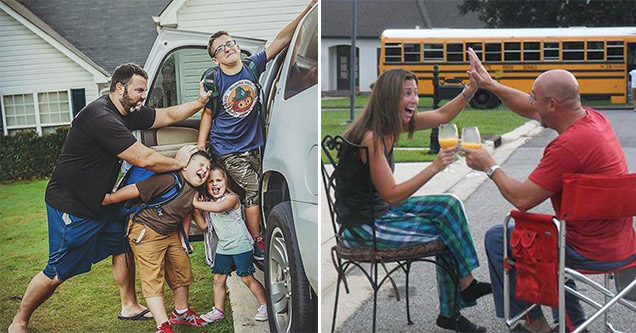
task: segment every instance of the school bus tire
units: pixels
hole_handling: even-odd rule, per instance
[[[483,89],[479,89],[471,100],[470,103],[471,106],[476,109],[490,109],[496,107],[498,99],[495,95]]]

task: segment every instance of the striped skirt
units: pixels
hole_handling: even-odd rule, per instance
[[[472,237],[468,225],[464,208],[462,203],[455,195],[445,194],[441,195],[417,196],[411,197],[398,206],[393,207],[383,216],[375,220],[376,236],[377,247],[381,249],[409,247],[439,239],[448,247],[450,254],[439,255],[435,258],[439,263],[447,267],[454,267],[461,278],[468,276],[479,264]],[[463,302],[450,276],[444,270],[437,267],[437,274],[440,309],[440,314],[446,317],[454,316],[453,304],[457,298],[460,308],[476,305]],[[351,247],[371,246],[369,240],[373,238],[371,225],[364,225],[342,229],[342,237],[356,240],[345,240],[343,245]]]

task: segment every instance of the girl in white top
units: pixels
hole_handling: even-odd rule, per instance
[[[213,165],[210,169],[207,185],[207,191],[212,197],[211,201],[204,201],[196,195],[193,201],[195,212],[194,217],[199,220],[204,218],[200,212],[205,212],[205,222],[208,236],[213,233],[218,239],[213,262],[209,259],[209,263],[213,265],[212,271],[214,275],[214,308],[209,312],[200,317],[209,322],[214,322],[224,318],[225,291],[227,278],[234,269],[256,298],[259,304],[255,320],[264,321],[268,319],[265,292],[263,286],[253,275],[255,271],[253,264],[252,246],[253,241],[245,225],[241,212],[241,204],[238,196],[230,191],[226,172],[218,165]],[[206,247],[211,245],[206,241]]]

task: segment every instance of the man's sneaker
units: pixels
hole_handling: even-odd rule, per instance
[[[213,307],[212,311],[209,312],[200,316],[200,318],[204,320],[209,323],[212,323],[216,321],[222,320],[224,317],[224,313],[221,313],[218,309]]]
[[[165,321],[167,322],[162,323],[160,327],[156,328],[156,333],[173,333],[173,331],[171,323],[169,321]]]
[[[268,316],[267,307],[265,304],[261,304],[263,305],[260,305],[254,318],[257,321],[266,321],[268,320]]]
[[[253,251],[253,258],[256,260],[264,260],[265,243],[263,239],[260,236],[255,239],[254,238]]]
[[[170,319],[170,323],[175,324],[183,324],[192,326],[197,327],[202,327],[207,326],[208,323],[200,317],[189,307],[186,312],[180,315],[176,311],[176,309],[173,310]]]

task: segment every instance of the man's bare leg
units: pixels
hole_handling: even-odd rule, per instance
[[[256,238],[260,236],[260,206],[253,206],[245,208],[246,221],[247,227],[250,234],[252,238]]]
[[[134,316],[145,310],[146,308],[139,304],[135,292],[135,267],[134,258],[131,253],[127,256],[123,253],[112,256],[112,267],[114,280],[119,286],[122,307],[121,316],[128,317]],[[152,316],[149,312],[145,317],[152,318]],[[128,267],[126,264],[126,257],[128,257]]]
[[[20,304],[18,311],[14,318],[12,324],[8,327],[8,332],[12,333],[17,332],[26,332],[26,328],[31,316],[35,310],[53,294],[56,289],[62,282],[58,281],[57,276],[52,280],[41,272],[39,272],[30,282]]]

